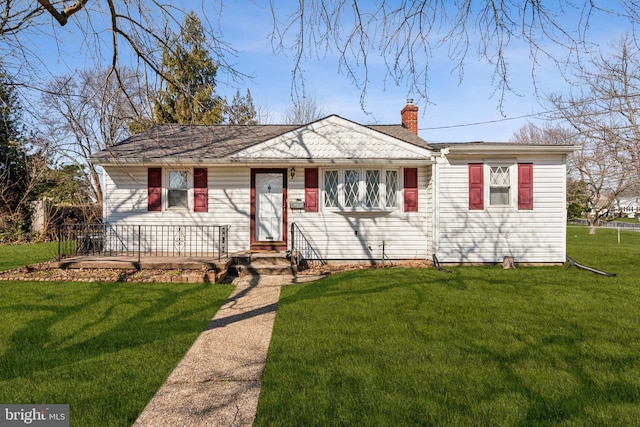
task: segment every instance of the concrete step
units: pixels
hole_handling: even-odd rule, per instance
[[[296,274],[296,269],[289,265],[287,266],[266,266],[244,265],[236,265],[234,267],[236,271],[238,276],[249,275],[263,276],[266,275],[292,275],[292,276]]]
[[[232,268],[236,270],[238,276],[249,275],[295,275],[296,269],[291,263],[290,259],[286,257],[284,253],[267,252],[265,253],[247,253],[232,256],[234,259]]]

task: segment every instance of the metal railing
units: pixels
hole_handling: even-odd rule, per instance
[[[291,244],[291,254],[299,254],[299,260],[308,263],[319,263],[323,265],[327,262],[318,254],[309,241],[304,235],[296,223],[292,223],[290,228]]]
[[[76,255],[86,255],[112,257],[119,256],[135,257],[139,260],[141,256],[165,257],[216,257],[220,260],[223,256],[228,258],[228,244],[229,226],[171,225],[136,225],[103,223],[105,224],[64,224],[58,230],[58,258]]]

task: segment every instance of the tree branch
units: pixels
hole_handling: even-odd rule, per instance
[[[79,0],[75,2],[75,3],[59,12],[55,8],[50,2],[49,0],[38,0],[41,6],[45,8],[58,22],[61,26],[65,26],[68,22],[68,18],[74,14],[82,9],[86,4],[89,0]]]

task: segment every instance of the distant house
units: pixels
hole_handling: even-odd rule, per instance
[[[495,263],[510,255],[522,263],[561,263],[565,261],[566,185],[566,156],[576,148],[569,145],[522,145],[502,143],[468,143],[430,144],[418,136],[418,108],[410,102],[401,110],[401,124],[381,125],[362,125],[334,115],[303,125],[200,126],[196,125],[158,125],[94,155],[91,162],[104,168],[104,221],[109,224],[182,225],[228,225],[229,251],[268,250],[284,251],[292,249],[292,233],[303,236],[306,242],[321,259],[343,262],[382,259],[402,260],[429,259],[435,254],[442,263]]]
[[[633,217],[637,216],[640,212],[640,197],[620,197],[615,199],[613,203],[613,209],[615,216],[626,216]]]

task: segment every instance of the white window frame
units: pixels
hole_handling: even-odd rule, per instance
[[[384,192],[384,184],[386,177],[386,175],[383,170],[379,169],[370,168],[366,168],[362,170],[364,174],[363,178],[364,184],[364,188],[362,194],[362,202],[366,210],[367,209],[372,209],[384,207],[383,200],[381,196]],[[377,180],[372,188],[376,191],[377,204],[373,205],[369,205],[368,200],[369,202],[369,176],[371,172],[377,173]]]
[[[400,208],[401,200],[401,169],[382,169],[382,173],[384,174],[383,182],[384,181],[383,187],[383,191],[380,196],[384,203],[383,205],[385,209],[389,209],[394,210]],[[395,172],[396,177],[395,182],[395,204],[391,205],[387,204],[388,198],[387,172]]]
[[[487,209],[510,209],[516,207],[515,203],[517,203],[517,162],[516,160],[510,161],[501,160],[499,161],[487,161],[485,164],[485,203]],[[491,170],[494,168],[507,168],[509,175],[509,190],[507,194],[509,199],[507,204],[491,204],[491,190],[492,186],[491,181]]]
[[[163,194],[163,206],[166,211],[190,211],[193,206],[193,168],[172,168],[166,170],[164,181]],[[170,186],[170,176],[172,172],[186,172],[187,182],[186,192],[187,198],[187,206],[170,206],[169,194],[172,189]]]
[[[321,197],[322,201],[321,205],[323,210],[341,212],[368,212],[396,210],[400,209],[401,199],[401,168],[361,167],[351,167],[347,166],[342,168],[331,168],[321,169]],[[346,206],[346,188],[345,177],[346,171],[357,170],[359,175],[358,190],[359,195],[358,200],[355,206]],[[367,181],[366,183],[367,171],[377,171],[379,175],[378,186],[378,206],[366,207],[366,201]],[[338,176],[337,191],[338,195],[337,200],[337,206],[327,206],[326,172],[335,171]],[[396,173],[395,206],[387,206],[387,189],[386,180],[388,171],[392,171]]]
[[[341,171],[338,169],[324,169],[321,174],[322,180],[321,194],[322,204],[321,202],[322,209],[335,210],[339,210],[341,205],[340,199],[341,189]],[[337,174],[336,189],[336,197],[335,206],[327,206],[326,185],[326,172],[334,172]]]
[[[342,206],[347,210],[356,210],[364,208],[363,191],[362,186],[364,178],[362,168],[346,168],[341,171],[342,183]],[[357,198],[352,202],[347,197],[347,191],[352,190],[347,188],[348,184],[350,187],[351,182],[347,183],[346,177],[348,172],[357,172],[357,177],[358,181],[354,183],[357,193]],[[350,204],[346,205],[348,201]]]

